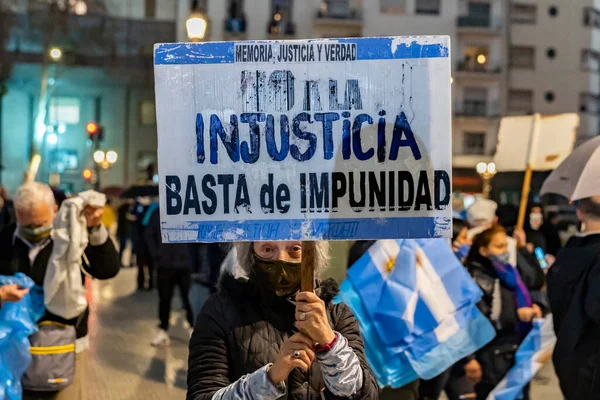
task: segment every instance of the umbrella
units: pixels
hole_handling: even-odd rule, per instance
[[[157,185],[136,185],[131,187],[126,190],[121,194],[121,198],[151,197],[159,196],[159,189]]]
[[[548,177],[543,184],[540,195],[549,194],[556,194],[561,195],[573,201],[598,195],[600,195],[600,136],[588,140],[574,150]]]

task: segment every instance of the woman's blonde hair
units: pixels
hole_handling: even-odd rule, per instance
[[[249,276],[254,265],[253,252],[253,248],[254,242],[240,242],[235,244],[239,264],[245,273]],[[330,259],[329,250],[329,245],[327,241],[317,241],[315,244],[315,257],[314,255],[315,264],[314,269],[316,278],[319,278],[324,271],[328,268]]]

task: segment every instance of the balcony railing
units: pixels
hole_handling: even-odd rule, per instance
[[[491,28],[491,23],[492,21],[490,16],[458,16],[458,27],[474,27],[487,28]]]
[[[349,9],[322,10],[318,10],[315,16],[316,20],[337,20],[344,23],[353,22],[359,23],[362,22],[362,14],[360,10],[356,9]]]
[[[463,111],[462,109],[464,115],[473,116],[487,116],[487,102],[479,101],[473,101],[465,100],[463,104]]]
[[[458,116],[473,117],[495,117],[499,115],[498,108],[496,104],[491,104],[486,101],[480,100],[464,100],[463,102],[458,104],[455,110],[455,114]]]
[[[457,71],[462,72],[470,72],[481,73],[494,74],[498,74],[502,72],[502,68],[498,66],[493,66],[486,63],[485,64],[481,64],[473,62],[459,62],[457,67]]]
[[[237,35],[241,36],[245,35],[247,27],[246,28],[246,18],[226,18],[224,21],[224,31],[233,36]]]

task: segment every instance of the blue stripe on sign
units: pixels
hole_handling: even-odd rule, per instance
[[[160,65],[202,64],[211,64],[234,63],[234,42],[208,42],[206,43],[174,43],[160,44],[156,45],[154,53],[154,65]]]
[[[422,58],[449,58],[449,49],[447,45],[440,43],[419,43],[415,40],[408,44],[402,43],[396,45],[394,37],[381,37],[379,38],[353,38],[331,39],[313,39],[306,41],[258,41],[224,42],[186,43],[169,43],[156,45],[154,56],[154,65],[210,64],[235,63],[235,44],[249,45],[254,44],[272,44],[317,43],[321,44],[336,43],[357,43],[357,60],[415,59]]]
[[[163,240],[169,243],[202,242],[224,242],[270,240],[344,240],[367,239],[411,238],[449,237],[451,233],[450,228],[450,218],[420,217],[406,217],[404,218],[366,219],[320,219],[308,221],[303,219],[291,220],[218,221],[189,222],[184,226],[173,227],[163,223],[162,228]]]

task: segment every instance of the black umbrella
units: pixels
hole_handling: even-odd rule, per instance
[[[147,197],[154,197],[159,195],[159,189],[157,185],[134,185],[126,190],[121,194],[121,198],[126,198]]]

